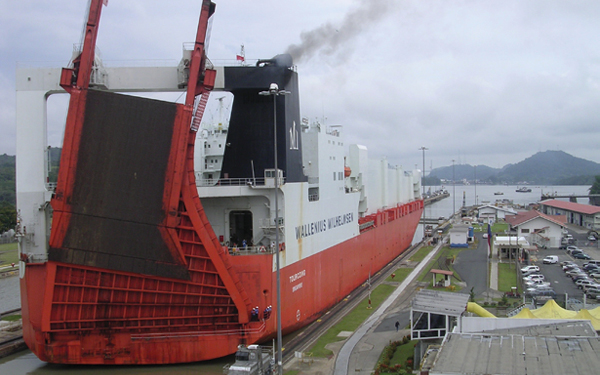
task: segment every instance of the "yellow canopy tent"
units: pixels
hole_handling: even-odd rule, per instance
[[[530,309],[525,307],[517,314],[509,318],[514,319],[533,319],[537,318],[533,314]]]
[[[600,330],[600,319],[598,319],[591,314],[589,310],[585,309],[583,309],[579,311],[575,317],[575,319],[590,320],[592,324],[592,325],[596,331]]]
[[[574,319],[577,314],[577,312],[565,309],[561,307],[553,300],[548,300],[542,307],[537,309],[531,310],[532,314],[537,318],[546,319]]]

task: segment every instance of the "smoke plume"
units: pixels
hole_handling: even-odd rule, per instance
[[[359,0],[358,7],[347,12],[340,24],[333,24],[328,22],[313,30],[302,32],[300,36],[301,43],[297,44],[293,44],[288,47],[286,53],[292,55],[295,63],[308,60],[318,53],[329,56],[335,53],[348,42],[368,28],[375,22],[380,20],[387,15],[389,10],[393,4],[395,0]]]

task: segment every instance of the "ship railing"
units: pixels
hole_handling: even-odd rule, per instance
[[[230,255],[235,255],[233,256],[242,255],[250,255],[267,254],[271,254],[275,253],[274,247],[266,246],[245,246],[247,247],[239,246],[235,246],[231,247],[228,247],[228,251]]]
[[[265,186],[266,184],[265,178],[230,178],[208,179],[201,178],[197,174],[196,179],[196,185],[199,187],[224,186]],[[285,184],[285,178],[280,178],[281,185]],[[273,181],[273,178],[268,180]]]

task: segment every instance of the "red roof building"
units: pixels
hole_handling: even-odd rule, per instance
[[[541,248],[554,247],[559,247],[561,243],[562,233],[563,229],[566,225],[566,215],[556,215],[550,216],[536,210],[529,210],[531,211],[520,212],[516,215],[506,216],[505,220],[511,227],[517,229],[517,235],[525,237],[531,245],[535,245]]]
[[[591,205],[555,200],[547,200],[539,203],[540,210],[547,215],[553,216],[556,215],[566,215],[566,223],[574,224],[591,230],[600,231],[600,207]]]

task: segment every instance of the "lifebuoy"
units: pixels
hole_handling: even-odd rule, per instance
[[[285,243],[281,243],[279,246],[279,250],[282,251],[286,250],[285,249]]]
[[[263,246],[261,246],[259,250],[261,252],[266,252],[266,248]]]

